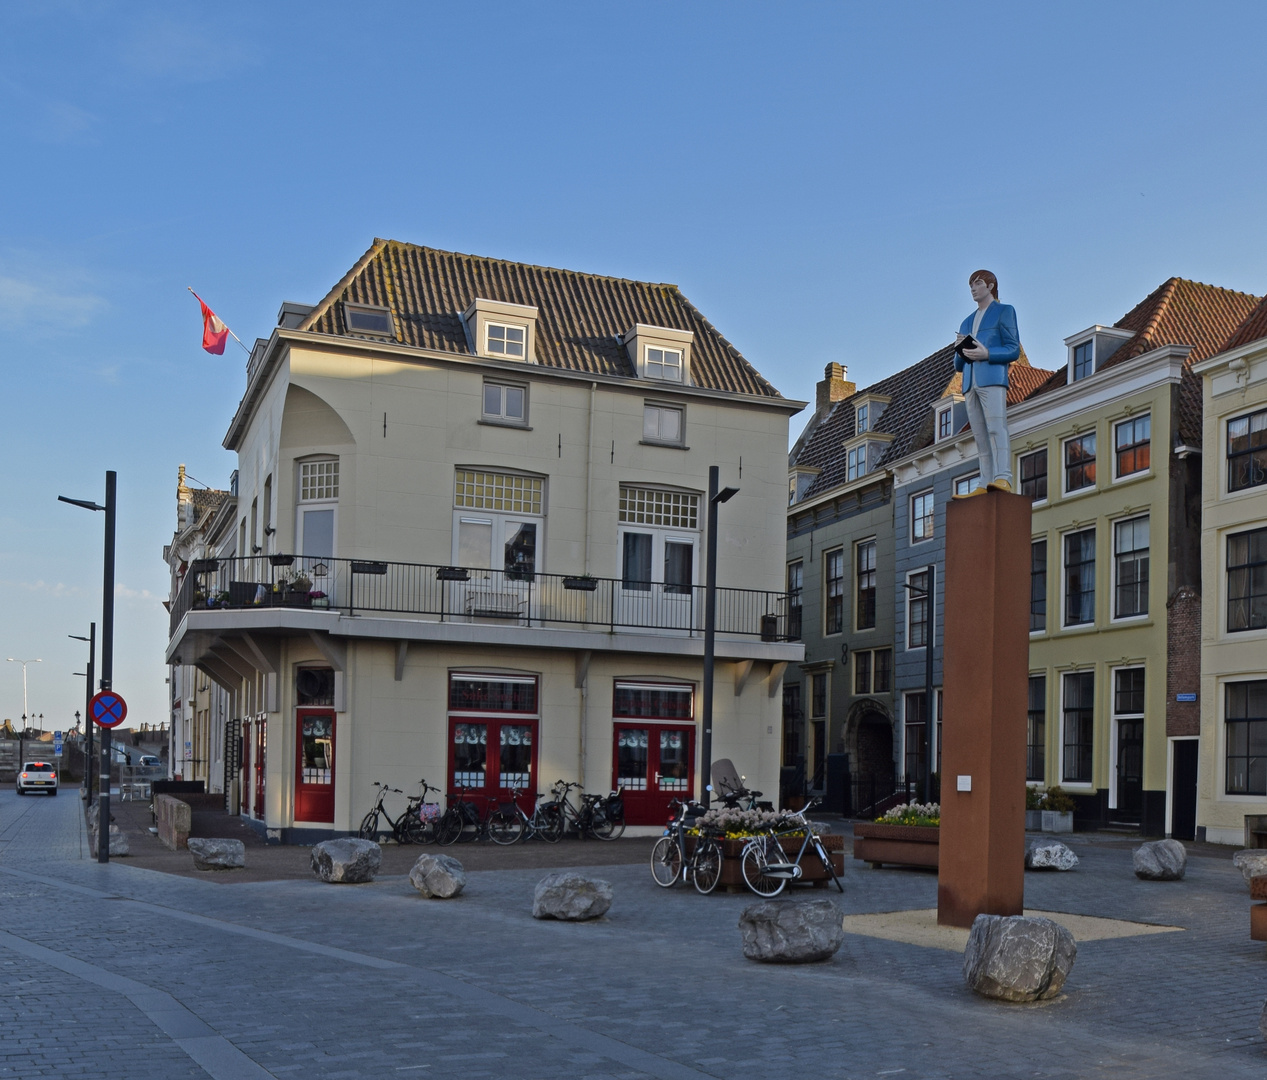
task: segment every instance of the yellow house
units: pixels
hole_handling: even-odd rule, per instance
[[[1204,389],[1202,564],[1205,598],[1201,631],[1201,659],[1198,835],[1212,842],[1251,847],[1267,846],[1267,754],[1267,303],[1258,307],[1218,353],[1197,367]]]
[[[1043,387],[1008,411],[1018,490],[1033,497],[1028,779],[1034,784],[1058,785],[1076,799],[1075,821],[1084,827],[1136,826],[1147,835],[1192,836],[1197,788],[1186,757],[1175,758],[1173,742],[1196,736],[1200,583],[1197,507],[1201,489],[1199,380],[1191,366],[1214,352],[1257,302],[1253,297],[1173,277],[1113,326],[1094,325],[1066,339],[1068,362]]]
[[[631,826],[662,827],[670,799],[702,795],[705,560],[712,466],[735,495],[718,508],[717,634],[712,758],[729,757],[757,789],[778,791],[782,674],[804,651],[788,641],[784,559],[788,421],[805,403],[784,399],[674,286],[630,281],[378,241],[317,305],[283,304],[277,328],[251,352],[244,394],[223,445],[238,455],[235,556],[192,560],[173,597],[168,663],[195,667],[232,694],[243,753],[230,763],[244,813],[273,839],[305,841],[354,831],[376,796],[375,781],[414,793],[421,777],[452,794],[463,788],[476,803],[516,797],[526,809],[557,778],[600,792],[622,786]]]

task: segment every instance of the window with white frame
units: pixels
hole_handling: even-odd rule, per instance
[[[1267,408],[1228,421],[1226,450],[1229,492],[1242,490],[1267,483]]]
[[[908,649],[923,648],[928,643],[930,626],[931,600],[927,593],[929,581],[929,573],[925,570],[908,574],[906,585],[907,602],[906,607],[907,615],[906,636]]]
[[[488,322],[485,325],[485,348],[488,355],[495,357],[504,357],[514,359],[524,359],[526,354],[527,329],[523,326],[510,325]]]
[[[954,494],[957,496],[966,496],[979,489],[983,486],[979,472],[967,476],[956,478],[954,482]]]
[[[644,372],[647,378],[676,382],[682,382],[683,351],[655,346],[646,346]]]
[[[1224,694],[1226,755],[1225,793],[1231,795],[1267,795],[1267,680],[1227,682]]]
[[[455,472],[453,565],[476,569],[504,571],[507,581],[531,581],[541,568],[537,565],[544,520],[544,478],[511,473],[458,468]]]
[[[824,634],[839,634],[843,629],[843,606],[844,578],[843,549],[838,548],[824,554],[825,596],[824,610],[825,614]]]
[[[1065,534],[1063,539],[1064,549],[1064,583],[1065,589],[1064,626],[1090,625],[1095,620],[1095,549],[1096,545],[1095,528]]]
[[[1096,483],[1096,434],[1094,431],[1068,440],[1064,443],[1064,463],[1065,491],[1069,493],[1094,487]]]
[[[1149,609],[1148,597],[1149,577],[1149,515],[1114,523],[1114,618],[1128,618],[1146,615]]]
[[[1094,372],[1094,340],[1090,340],[1074,347],[1072,359],[1072,381],[1078,381],[1088,376]]]
[[[855,548],[856,584],[856,608],[855,613],[856,629],[861,630],[874,629],[876,625],[877,610],[876,605],[876,540],[860,541]]]
[[[323,459],[319,460],[304,461],[300,463],[300,502],[337,500],[339,492],[339,459]]]
[[[917,543],[934,539],[934,494],[931,490],[911,496],[911,543]]]
[[[1267,527],[1246,531],[1228,536],[1226,581],[1227,597],[1227,628],[1229,632],[1240,632],[1267,628]]]
[[[1036,503],[1047,500],[1048,460],[1047,448],[1044,448],[1019,457],[1018,468],[1021,494],[1030,496]]]
[[[522,425],[526,421],[527,388],[520,384],[485,381],[483,391],[483,404],[482,411],[484,419]]]
[[[346,303],[343,305],[345,322],[349,332],[374,336],[391,336],[393,332],[391,312],[387,308],[368,305]]]
[[[640,524],[697,530],[700,496],[696,494],[622,485],[620,489],[618,520],[623,524]]]
[[[855,695],[889,693],[892,689],[892,650],[888,648],[871,650],[858,650],[853,653],[854,663],[854,691]]]
[[[679,407],[647,403],[644,407],[643,439],[647,441],[677,445],[681,445],[683,441],[683,409]]]
[[[1031,593],[1030,616],[1030,633],[1042,633],[1046,630],[1047,596],[1047,558],[1048,544],[1045,538],[1031,541]]]
[[[855,434],[860,434],[869,430],[869,403],[863,403],[856,406],[855,413]]]
[[[787,564],[788,622],[788,639],[794,641],[801,640],[802,631],[803,599],[803,560],[798,559]]]
[[[954,434],[953,427],[953,407],[948,406],[936,412],[936,439],[939,441],[950,438]]]
[[[1026,777],[1027,781],[1045,782],[1045,765],[1046,675],[1030,675],[1028,682],[1027,749],[1027,766]]]
[[[852,481],[865,475],[867,471],[867,444],[847,450],[847,480]]]
[[[1094,672],[1090,671],[1066,672],[1063,677],[1062,712],[1062,780],[1066,783],[1090,784],[1092,780],[1094,737]]]
[[[1114,445],[1115,473],[1118,478],[1148,471],[1150,466],[1151,429],[1151,414],[1146,414],[1114,424]]]

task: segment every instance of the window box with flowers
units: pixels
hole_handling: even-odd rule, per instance
[[[910,803],[894,807],[874,823],[855,823],[853,855],[855,859],[868,862],[872,868],[878,868],[885,864],[936,869],[939,865],[940,805],[935,803],[926,804]]]

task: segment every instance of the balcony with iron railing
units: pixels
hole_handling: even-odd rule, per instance
[[[704,635],[705,586],[544,573],[518,568],[509,570],[276,554],[193,560],[170,607],[170,635],[174,638],[186,616],[200,611],[287,608],[456,622],[616,631],[664,632],[688,637]],[[786,642],[799,636],[796,614],[784,592],[718,587],[715,625],[718,636],[755,638],[765,642]]]

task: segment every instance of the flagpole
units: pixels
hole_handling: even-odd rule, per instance
[[[229,334],[247,354],[249,358],[251,351],[225,323],[224,328]],[[205,303],[197,293],[192,288],[187,286],[187,289],[195,298],[199,300],[200,304]]]

